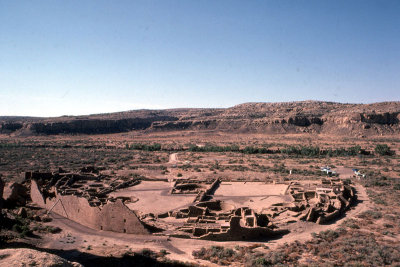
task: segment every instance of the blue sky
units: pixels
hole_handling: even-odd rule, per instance
[[[182,107],[227,107],[246,102],[267,102],[309,100],[322,100],[349,103],[365,103],[400,100],[400,1],[267,1],[206,1],[202,0],[162,1],[0,1],[0,115],[50,116],[88,114],[146,108],[152,109]]]

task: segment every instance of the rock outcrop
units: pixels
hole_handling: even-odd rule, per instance
[[[387,112],[379,114],[374,113],[366,114],[360,114],[361,118],[361,122],[377,124],[393,125],[399,123],[400,113],[398,112],[391,113]]]
[[[0,266],[43,266],[56,267],[54,266],[61,267],[59,266],[66,267],[82,267],[84,266],[76,262],[71,262],[64,259],[56,255],[31,249],[21,248],[16,249],[4,249],[0,250]]]
[[[18,122],[3,122],[1,125],[0,131],[3,133],[7,133],[16,131],[22,128],[23,126],[23,124]]]
[[[117,119],[113,120],[107,119],[81,119],[64,121],[56,122],[37,122],[32,124],[31,128],[33,132],[50,135],[51,134],[58,134],[62,133],[73,134],[100,134],[115,133],[124,132],[132,130],[142,130],[146,129],[150,127],[154,121],[174,121],[178,118],[167,116],[163,116],[161,117],[157,116],[150,118],[137,118]]]
[[[344,104],[331,102],[309,101],[299,102],[271,103],[247,103],[224,109],[178,109],[156,110],[139,110],[115,113],[71,117],[67,116],[55,118],[0,118],[1,127],[0,131],[6,133],[13,132],[17,134],[26,135],[27,133],[44,135],[61,134],[93,134],[116,133],[138,130],[153,131],[207,130],[237,132],[250,132],[270,134],[299,133],[316,133],[340,135],[350,135],[354,136],[400,134],[400,102],[386,102],[370,104]]]

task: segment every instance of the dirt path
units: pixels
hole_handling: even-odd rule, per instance
[[[176,164],[178,160],[177,155],[179,153],[172,153],[172,155],[171,153],[169,157],[169,161],[168,163],[172,164]]]
[[[341,179],[343,179],[352,178],[354,174],[353,170],[350,168],[345,167],[341,166],[338,166],[335,170],[339,175]]]

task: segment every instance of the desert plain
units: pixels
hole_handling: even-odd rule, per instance
[[[49,261],[82,266],[218,266],[222,265],[243,266],[379,266],[400,264],[400,103],[392,102],[363,105],[307,101],[288,103],[249,103],[226,109],[189,109],[150,111],[137,111],[79,117],[37,118],[2,117],[0,140],[0,172],[2,181],[1,250],[0,263],[11,265],[25,260],[26,264],[51,265]],[[24,249],[29,249],[30,257],[14,257]]]

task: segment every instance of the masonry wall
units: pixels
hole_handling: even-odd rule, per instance
[[[141,222],[135,213],[131,210],[119,200],[113,203],[109,203],[103,206],[102,208],[90,206],[88,200],[84,198],[71,195],[64,195],[56,194],[56,197],[52,198],[45,198],[39,188],[35,180],[31,180],[31,197],[32,201],[41,207],[50,210],[52,207],[52,211],[62,216],[86,226],[93,229],[136,234],[149,234],[149,232]]]
[[[272,230],[268,228],[260,227],[244,227],[240,225],[241,217],[237,216],[233,216],[230,221],[230,227],[227,232],[223,233],[209,233],[198,238],[203,240],[224,241],[252,240],[270,238],[275,236],[284,234],[288,233],[288,230]]]
[[[104,205],[101,211],[99,221],[99,227],[103,230],[118,232],[122,232],[136,234],[149,234],[149,232],[140,221],[134,212],[128,208],[123,202],[119,199],[115,202]]]

